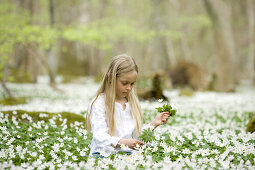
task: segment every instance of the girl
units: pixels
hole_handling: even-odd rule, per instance
[[[102,83],[95,97],[89,105],[86,121],[87,130],[93,132],[93,138],[91,144],[90,156],[93,155],[98,155],[101,157],[110,155],[119,151],[125,151],[128,155],[132,153],[137,145],[141,145],[145,144],[137,139],[141,131],[149,127],[153,128],[153,129],[167,122],[169,116],[168,112],[159,113],[152,122],[142,127],[142,113],[137,96],[133,88],[137,78],[138,68],[133,58],[125,54],[121,54],[113,58],[108,66],[107,72],[104,76]],[[122,145],[128,146],[123,150],[120,146]]]

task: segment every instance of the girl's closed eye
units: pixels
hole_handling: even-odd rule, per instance
[[[124,85],[125,86],[130,84],[132,86],[136,83],[123,82],[122,81],[122,85]]]
[[[129,83],[127,82],[122,82],[122,85],[127,85]]]

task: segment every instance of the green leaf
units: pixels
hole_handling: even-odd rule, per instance
[[[156,108],[156,109],[159,113],[164,112],[169,112],[170,114],[170,116],[175,116],[176,114],[176,110],[172,108],[173,107],[169,104],[166,104],[161,107]]]

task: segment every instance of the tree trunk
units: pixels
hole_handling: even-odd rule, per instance
[[[37,61],[36,56],[32,56],[28,53],[26,53],[27,51],[27,49],[14,49],[20,51],[18,52],[14,52],[18,55],[25,53],[25,55],[21,56],[14,56],[16,59],[17,57],[22,59],[20,66],[20,70],[22,70],[23,71],[19,73],[21,74],[24,74],[26,78],[27,73],[30,76],[29,81],[36,83],[40,70],[40,66],[38,62]],[[31,25],[36,24],[38,24],[38,20],[35,17],[40,15],[40,1],[38,0],[33,0],[35,1],[29,0],[20,0],[16,2],[20,5],[19,6],[29,11],[29,13],[32,19],[31,21]],[[31,48],[37,48],[32,50],[39,50],[40,49],[36,46],[27,46],[26,48],[30,49]]]
[[[36,44],[31,44],[28,46],[32,48],[29,48],[27,47],[29,55],[34,57],[34,58],[38,59],[47,71],[50,79],[50,85],[54,87],[55,87],[55,81],[54,81],[55,79],[54,74],[47,60],[46,59],[46,58],[39,49],[38,51],[37,48],[39,47],[36,47]]]
[[[57,58],[56,53],[53,49],[52,46],[51,46],[48,51],[47,56],[48,61],[44,61],[49,63],[50,64],[46,64],[50,67],[47,69],[49,74],[50,80],[50,84],[54,86],[55,86],[56,82],[55,84],[55,80],[58,64],[58,56]],[[55,0],[49,0],[49,5],[50,21],[50,26],[53,27],[54,27],[55,23]],[[50,72],[49,70],[50,68]]]
[[[49,9],[50,13],[49,11],[50,15],[50,25],[53,26],[55,25],[55,0],[49,0]]]
[[[149,60],[154,62],[151,62],[152,71],[156,71],[159,69],[168,69],[170,63],[169,58],[168,47],[166,43],[166,41],[164,37],[158,34],[159,33],[163,30],[165,29],[166,25],[165,26],[165,21],[166,21],[164,17],[165,15],[165,10],[166,2],[162,1],[154,0],[152,0],[152,27],[154,31],[155,29],[156,34],[152,41],[152,51],[151,60]]]
[[[236,75],[234,70],[236,69],[234,60],[235,56],[232,33],[230,25],[229,12],[230,12],[228,6],[223,2],[216,0],[217,1],[203,0],[206,9],[208,14],[211,19],[213,25],[213,29],[215,40],[216,46],[218,50],[218,55],[216,69],[215,71],[217,79],[216,81],[215,90],[224,91],[229,91],[233,90],[235,81],[235,77]],[[216,7],[215,3],[221,12],[218,16],[215,9]]]
[[[249,81],[251,84],[255,84],[255,70],[254,66],[255,58],[254,60],[255,54],[255,37],[254,31],[255,32],[254,26],[255,28],[254,19],[254,0],[246,0],[247,9],[248,21],[248,37],[250,37],[249,42],[249,49],[247,67],[247,77]]]
[[[183,60],[190,61],[191,59],[191,52],[188,46],[187,39],[185,35],[182,36],[180,42],[181,40],[181,52],[182,50],[181,55],[182,53],[181,57]]]
[[[6,83],[6,79],[8,76],[8,69],[7,62],[4,67],[4,71],[3,78],[1,82],[1,84],[4,90],[8,96],[8,98],[10,98],[14,99],[14,98],[10,90],[7,88]]]
[[[166,43],[168,47],[169,52],[168,50],[169,56],[168,54],[169,58],[170,64],[169,62],[171,69],[176,63],[176,58],[174,50],[174,46],[172,41],[170,38],[166,40]]]

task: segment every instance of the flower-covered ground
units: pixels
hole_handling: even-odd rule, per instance
[[[245,133],[246,126],[255,109],[255,89],[248,90],[240,88],[234,93],[196,92],[193,96],[189,97],[179,96],[179,90],[174,90],[164,91],[164,93],[170,100],[170,104],[178,109],[174,117],[169,118],[168,123],[155,129],[152,136],[147,136],[150,142],[145,145],[136,152],[129,156],[120,154],[113,155],[107,158],[99,158],[89,157],[89,146],[92,135],[88,133],[84,128],[84,114],[86,114],[87,106],[98,88],[98,84],[94,84],[91,80],[83,84],[59,84],[57,87],[63,91],[54,91],[46,84],[7,84],[16,97],[28,97],[27,104],[8,106],[0,105],[0,169],[8,168],[13,169],[17,168],[32,169],[36,168],[41,169],[53,169],[57,168],[66,169],[99,169],[103,168],[108,169],[172,169],[170,168],[179,169],[183,168],[194,169],[255,169],[255,133]],[[157,101],[141,101],[141,105],[144,113],[144,123],[150,122],[157,113],[156,107],[162,106],[164,104]],[[76,121],[70,121],[69,117],[74,118],[77,113]],[[0,94],[3,94],[3,89],[0,88]],[[67,117],[67,113],[75,115]]]

